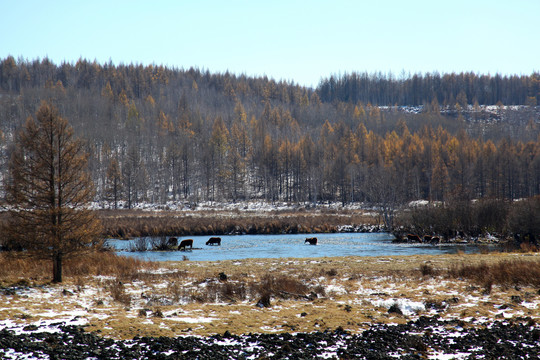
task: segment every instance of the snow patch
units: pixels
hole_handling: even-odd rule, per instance
[[[383,307],[387,309],[395,305],[401,310],[404,315],[408,316],[413,315],[426,310],[425,305],[421,302],[412,301],[407,299],[390,299],[386,300],[374,300],[370,302],[376,307]]]
[[[330,284],[325,287],[325,292],[328,294],[343,295],[347,293],[346,289],[343,286],[339,285]]]

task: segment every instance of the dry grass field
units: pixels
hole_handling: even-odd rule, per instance
[[[535,253],[497,253],[464,255],[361,257],[299,259],[253,259],[233,261],[151,263],[124,258],[105,252],[67,263],[63,284],[51,284],[49,264],[0,256],[0,328],[14,329],[30,325],[44,326],[60,322],[85,325],[88,331],[96,331],[105,336],[122,339],[144,336],[206,335],[226,332],[235,333],[310,332],[341,327],[354,333],[361,332],[374,323],[403,323],[423,315],[437,315],[445,319],[463,319],[478,324],[497,319],[512,319],[531,322],[540,321],[540,256]]]

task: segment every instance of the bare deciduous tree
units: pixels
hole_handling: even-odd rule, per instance
[[[367,187],[367,192],[370,203],[376,207],[383,220],[384,224],[388,231],[392,231],[394,227],[394,220],[396,211],[403,201],[403,194],[401,189],[399,189],[399,182],[397,182],[395,178],[397,175],[392,168],[381,167],[377,168],[371,169],[369,176]]]

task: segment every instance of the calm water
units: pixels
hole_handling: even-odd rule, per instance
[[[431,254],[454,253],[460,250],[466,252],[475,252],[479,251],[478,247],[473,245],[444,245],[396,244],[392,243],[392,235],[385,233],[339,233],[337,234],[258,235],[238,235],[220,236],[222,239],[221,246],[206,246],[205,243],[211,236],[192,236],[194,249],[190,251],[154,251],[136,252],[130,251],[137,240],[109,240],[108,243],[117,249],[119,254],[155,261],[181,261],[185,255],[191,261],[203,261],[232,260],[250,258],[275,258],[288,257],[305,258],[349,256],[374,256],[397,255]],[[318,244],[314,246],[304,244],[305,237],[318,237]]]

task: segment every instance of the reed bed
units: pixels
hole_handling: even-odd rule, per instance
[[[479,264],[467,264],[453,265],[447,270],[447,275],[454,278],[466,279],[474,283],[489,287],[492,285],[515,286],[531,286],[540,287],[540,262],[523,259],[515,259],[513,260],[505,260],[490,264],[483,262]]]
[[[128,238],[146,236],[173,236],[236,234],[325,233],[336,232],[340,226],[367,227],[380,225],[377,218],[359,211],[343,211],[339,213],[315,211],[303,211],[289,212],[273,211],[266,214],[223,211],[171,212],[153,212],[134,210],[109,210],[98,212],[104,227],[104,235],[113,238]]]
[[[97,251],[66,260],[64,263],[63,272],[64,277],[69,278],[74,278],[92,276],[109,276],[122,279],[132,277],[143,269],[153,269],[158,268],[159,264],[138,259],[120,256],[113,252],[107,251]],[[0,252],[0,283],[7,284],[21,281],[27,283],[43,283],[52,280],[52,261],[44,259],[38,259],[29,257],[19,256],[19,254],[7,252]]]

